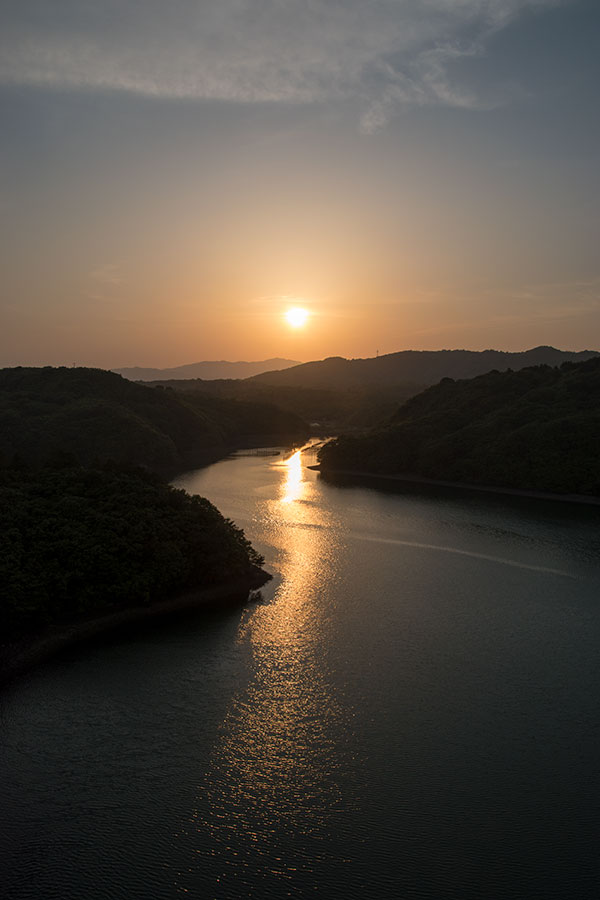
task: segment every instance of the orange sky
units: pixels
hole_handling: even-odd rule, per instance
[[[157,2],[154,17],[137,20],[133,4],[117,30],[107,0],[99,0],[94,20],[80,19],[67,0],[57,1],[51,28],[33,0],[25,0],[4,18],[6,50],[0,76],[3,123],[0,261],[2,265],[0,365],[174,366],[204,359],[253,360],[276,356],[307,360],[333,355],[367,356],[411,348],[521,349],[547,343],[566,349],[597,348],[600,322],[600,264],[597,250],[600,130],[595,85],[600,77],[599,55],[594,41],[600,9],[588,0],[493,0],[489,3],[382,3],[368,12],[355,0],[340,0],[334,16],[322,0],[313,3],[310,16],[266,2],[239,35],[234,0],[198,9],[187,0],[176,0],[168,16]],[[289,304],[305,307],[312,313],[305,329],[291,330],[282,316]],[[208,26],[219,39],[219,56],[201,42]]]

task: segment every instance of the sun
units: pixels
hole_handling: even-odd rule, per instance
[[[284,315],[287,322],[292,328],[299,328],[305,325],[309,316],[309,312],[305,308],[294,307],[287,310]]]

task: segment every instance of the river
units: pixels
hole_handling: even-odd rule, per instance
[[[542,501],[407,488],[388,491],[355,483],[331,484],[306,466],[315,462],[313,451],[277,456],[240,455],[178,478],[178,486],[207,497],[244,529],[274,575],[258,603],[223,613],[204,613],[63,654],[5,689],[0,699],[0,849],[3,895],[8,900],[147,900],[233,898],[596,898],[600,892],[597,822],[600,805],[599,725],[600,669],[600,510]]]

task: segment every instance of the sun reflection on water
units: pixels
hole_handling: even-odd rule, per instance
[[[296,450],[285,462],[286,476],[285,480],[282,484],[282,488],[281,503],[290,503],[301,498],[304,488],[301,450]]]
[[[296,451],[284,462],[271,467],[281,477],[265,504],[262,524],[264,541],[276,549],[280,581],[271,602],[249,609],[241,624],[237,640],[250,653],[253,676],[246,688],[232,700],[223,721],[207,778],[211,814],[208,822],[197,822],[198,832],[210,828],[214,848],[223,855],[223,873],[236,868],[240,861],[229,858],[229,850],[241,828],[247,837],[245,854],[266,861],[286,831],[290,838],[302,834],[320,843],[340,805],[340,789],[336,774],[345,759],[339,736],[348,735],[347,713],[335,697],[332,674],[322,652],[330,622],[326,602],[328,585],[336,579],[338,531],[331,515],[314,501],[314,477],[303,468],[302,452]],[[307,860],[280,860],[284,877],[293,878],[294,866],[306,867]]]

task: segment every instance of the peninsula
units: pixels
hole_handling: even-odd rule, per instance
[[[559,368],[540,366],[505,372],[494,371],[469,380],[455,381],[449,378],[415,396],[402,406],[386,424],[361,435],[343,435],[323,447],[319,456],[322,472],[349,471],[390,476],[414,477],[456,483],[560,494],[600,496],[600,359],[596,357],[580,363],[565,363]]]

